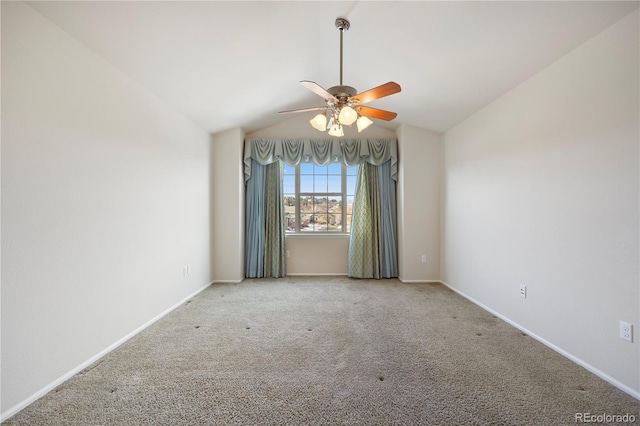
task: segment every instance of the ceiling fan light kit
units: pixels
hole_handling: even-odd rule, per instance
[[[360,132],[370,126],[373,122],[373,121],[363,115],[358,118],[356,123],[358,132]]]
[[[310,121],[311,125],[316,129],[320,131],[325,131],[327,127],[327,119],[325,115],[323,114],[318,114],[311,120]]]
[[[343,32],[349,29],[350,25],[349,21],[343,18],[337,18],[334,25],[340,32],[340,84],[326,90],[313,81],[300,81],[302,85],[325,100],[326,106],[315,107],[279,112],[283,113],[293,113],[317,110],[323,111],[310,120],[310,124],[319,131],[328,131],[329,135],[339,137],[344,136],[343,126],[350,126],[355,122],[359,133],[374,123],[368,117],[389,121],[394,119],[398,114],[392,112],[363,106],[363,104],[401,91],[400,86],[394,82],[390,82],[369,90],[359,93],[354,87],[343,85],[342,81],[343,45]]]

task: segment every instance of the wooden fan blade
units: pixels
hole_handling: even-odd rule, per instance
[[[301,109],[291,110],[277,112],[280,114],[294,113],[311,111],[320,110],[326,110],[327,108],[327,106],[320,106],[316,107],[313,107]]]
[[[354,109],[361,115],[373,118],[390,121],[397,117],[397,113],[392,112],[364,106],[358,106]]]
[[[401,86],[394,82],[389,82],[382,85],[352,96],[349,100],[362,104],[391,95],[397,93],[401,91]]]
[[[330,100],[336,102],[339,100],[336,98],[316,83],[311,81],[302,81],[299,83],[308,89],[328,101]]]

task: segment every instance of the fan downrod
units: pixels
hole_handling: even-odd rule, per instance
[[[349,29],[350,25],[349,21],[344,18],[337,18],[335,22],[335,26],[340,32],[340,85],[342,86],[343,82],[342,78],[343,56],[343,35],[344,31]]]

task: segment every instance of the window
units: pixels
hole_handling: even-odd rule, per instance
[[[350,229],[352,209],[357,175],[357,166],[348,167],[341,163],[331,163],[326,166],[318,166],[312,163],[302,163],[297,166],[284,165],[283,187],[284,205],[286,219],[287,233],[348,233]]]

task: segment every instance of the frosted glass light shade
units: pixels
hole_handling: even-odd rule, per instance
[[[333,136],[340,137],[344,135],[344,133],[340,124],[338,123],[334,123],[331,127],[328,133],[329,135]]]
[[[320,131],[325,131],[326,129],[327,119],[326,121],[326,116],[322,114],[317,114],[311,121],[310,119],[310,124],[316,129]]]
[[[373,123],[370,119],[364,116],[361,116],[357,121],[357,126],[358,132],[360,132],[365,129]]]
[[[356,111],[352,108],[348,106],[344,106],[340,111],[339,117],[338,118],[339,122],[343,125],[350,125],[354,123],[357,119],[357,115]]]

